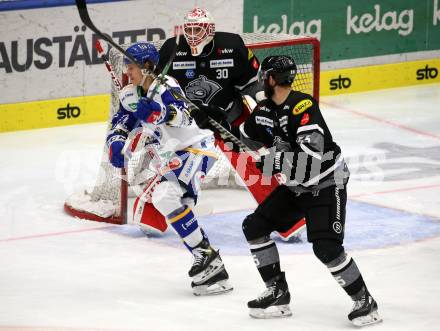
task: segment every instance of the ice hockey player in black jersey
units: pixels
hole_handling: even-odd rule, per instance
[[[354,306],[348,317],[354,325],[361,326],[381,321],[377,310],[378,306],[368,290],[356,263],[345,251],[343,245],[347,193],[346,189],[349,173],[339,147],[334,141],[321,113],[317,101],[309,95],[291,89],[297,69],[293,59],[287,56],[269,56],[262,62],[260,73],[267,99],[259,103],[251,115],[240,127],[241,139],[249,145],[253,144],[255,148],[266,146],[271,153],[264,155],[257,164],[265,175],[277,174],[285,183],[274,190],[243,222],[243,231],[260,274],[267,287],[266,291],[254,300],[248,302],[251,317],[264,318],[290,316],[290,295],[285,276],[281,270],[279,256],[276,244],[270,238],[271,232],[289,228],[292,216],[300,212],[305,214],[307,222],[307,240],[313,244],[314,254],[329,270],[332,275],[354,302]]]

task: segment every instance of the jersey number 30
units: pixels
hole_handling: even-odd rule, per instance
[[[217,73],[216,79],[227,79],[228,77],[228,69],[216,69],[216,75]]]

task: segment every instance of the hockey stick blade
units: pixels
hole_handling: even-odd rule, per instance
[[[85,25],[94,32],[101,38],[107,41],[111,45],[115,48],[122,53],[134,63],[141,67],[134,57],[126,53],[125,51],[121,46],[114,42],[110,36],[102,32],[98,29],[96,27],[91,20],[88,11],[87,7],[86,0],[76,0],[76,3],[80,18]]]

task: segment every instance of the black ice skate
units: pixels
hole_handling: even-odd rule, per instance
[[[229,285],[227,281],[229,277],[226,271],[223,263],[218,251],[213,249],[205,239],[198,246],[194,248],[192,252],[194,257],[194,261],[192,266],[188,273],[193,279],[191,286],[192,286],[194,295],[200,296],[201,295],[205,295],[218,294],[231,291],[233,288]]]
[[[268,318],[283,317],[287,317],[292,315],[289,305],[290,301],[290,295],[284,272],[277,276],[271,284],[267,286],[267,290],[262,293],[257,299],[248,302],[248,306],[250,309],[249,313],[251,317],[263,319]]]
[[[373,298],[369,293],[367,289],[359,300],[355,300],[352,310],[348,316],[348,318],[354,325],[359,327],[376,323],[381,322],[382,320],[378,313],[378,306],[376,302]]]

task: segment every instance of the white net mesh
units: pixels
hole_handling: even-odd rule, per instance
[[[253,52],[261,62],[267,55],[289,55],[293,57],[298,67],[298,71],[294,85],[295,89],[318,97],[319,63],[316,54],[317,41],[310,38],[299,38],[284,34],[270,34],[242,33],[242,37],[245,43]],[[98,220],[94,215],[105,218],[111,213],[116,223],[121,204],[121,171],[113,167],[108,160],[108,149],[105,143],[98,177],[95,184],[91,190],[78,193],[73,195],[66,200],[67,211],[71,214],[84,218]],[[202,187],[206,189],[225,188],[241,188],[245,187],[240,177],[231,166],[227,157],[217,148],[219,159],[208,174]],[[124,83],[123,74],[123,55],[112,48],[109,53],[109,59],[118,78]],[[128,162],[127,177],[131,183],[136,182],[136,177],[141,169],[142,156],[137,155]],[[108,123],[110,123],[112,117],[119,108],[118,90],[112,85],[111,96],[111,102]],[[152,42],[159,50],[164,41]],[[133,191],[139,192],[139,187]],[[92,217],[87,217],[89,212]],[[79,215],[74,211],[80,211]]]

